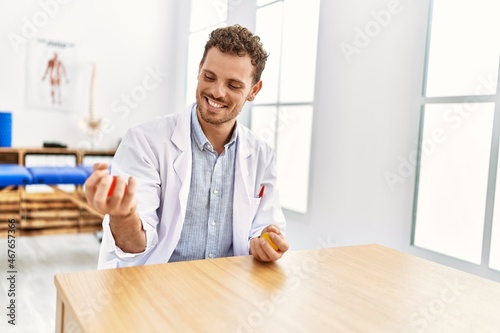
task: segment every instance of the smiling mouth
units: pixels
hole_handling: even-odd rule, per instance
[[[206,100],[209,106],[213,107],[211,108],[221,109],[226,107],[225,105],[218,103],[214,101],[213,101],[207,97],[205,97]]]

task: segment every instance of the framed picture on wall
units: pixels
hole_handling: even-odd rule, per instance
[[[70,111],[74,104],[76,77],[77,73],[76,69],[77,61],[75,43],[40,38],[29,41],[26,59],[27,63],[26,80],[26,103],[28,107],[49,109],[65,111]]]

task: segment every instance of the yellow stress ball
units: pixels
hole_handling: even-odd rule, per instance
[[[261,237],[267,240],[267,242],[271,245],[273,249],[277,251],[279,249],[277,245],[271,240],[269,235],[268,232],[266,232],[262,234]]]

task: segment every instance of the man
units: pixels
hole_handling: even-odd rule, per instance
[[[106,268],[251,254],[259,261],[277,261],[290,247],[284,235],[285,220],[279,204],[274,156],[271,148],[240,124],[236,119],[246,101],[253,101],[262,87],[261,74],[268,56],[258,38],[245,28],[237,25],[214,30],[210,35],[199,67],[196,103],[183,112],[154,119],[128,131],[115,154],[112,173],[119,176],[112,180],[106,164],[94,165],[94,172],[85,184],[87,200],[98,211],[106,215],[103,224],[103,237],[98,268]],[[267,232],[277,251],[261,235]]]

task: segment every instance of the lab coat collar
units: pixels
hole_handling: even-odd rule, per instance
[[[171,137],[171,141],[177,146],[177,148],[183,152],[187,150],[190,150],[191,140],[187,140],[186,138],[190,138],[191,124],[191,114],[192,110],[196,107],[195,103],[188,107],[186,111],[179,114],[179,119],[176,126],[175,125],[174,131]]]

